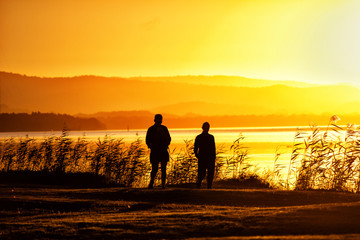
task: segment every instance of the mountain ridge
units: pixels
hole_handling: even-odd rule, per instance
[[[75,114],[84,113],[143,110],[161,112],[178,115],[194,114],[205,115],[239,115],[254,114],[258,115],[279,114],[320,114],[326,112],[337,114],[348,113],[358,113],[355,103],[360,102],[360,90],[352,86],[340,85],[311,86],[302,88],[280,84],[276,84],[260,87],[238,87],[202,85],[197,82],[192,83],[153,81],[146,81],[145,79],[113,78],[94,76],[84,76],[68,78],[52,78],[30,77],[18,74],[0,72],[1,88],[1,104],[6,105],[8,109],[26,109],[30,112],[36,111]],[[199,102],[203,104],[193,104]]]

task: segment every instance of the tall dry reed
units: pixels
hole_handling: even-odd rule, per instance
[[[298,132],[295,137],[295,142],[289,166],[289,170],[287,180],[287,187],[291,186],[296,189],[302,190],[313,189],[320,189],[342,191],[351,191],[358,192],[360,188],[359,182],[360,172],[360,130],[355,126],[350,124],[345,128],[336,125],[334,120],[330,120],[329,125],[323,132],[319,127],[313,126],[311,135],[306,136],[303,132]]]

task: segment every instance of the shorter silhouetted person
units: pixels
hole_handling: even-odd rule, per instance
[[[161,166],[161,174],[162,188],[165,189],[166,179],[166,169],[167,163],[169,159],[168,147],[171,141],[171,138],[168,130],[166,126],[162,125],[162,114],[156,114],[154,120],[155,124],[149,128],[148,128],[146,136],[146,145],[151,149],[150,156],[150,161],[152,165],[151,178],[148,189],[153,189],[154,180],[158,171],[159,162]]]
[[[198,158],[198,173],[197,188],[201,188],[201,183],[207,173],[207,188],[211,190],[214,175],[215,167],[215,163],[216,153],[214,136],[208,133],[210,128],[210,123],[206,122],[202,125],[203,132],[196,137],[194,147],[195,156]]]

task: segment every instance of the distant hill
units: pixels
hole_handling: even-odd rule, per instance
[[[268,109],[263,106],[259,104],[250,102],[237,104],[235,103],[226,104],[201,102],[183,102],[175,104],[167,105],[159,107],[152,109],[153,112],[162,112],[175,115],[182,115],[180,116],[189,115],[202,115],[209,116],[226,115],[230,115],[255,114],[259,114],[261,111],[265,114],[269,114]]]
[[[6,113],[2,113],[0,116],[0,132],[30,131],[60,131],[65,128],[69,130],[101,130],[106,128],[104,124],[100,123],[97,119],[93,118],[81,118],[68,115],[64,114],[44,113],[34,113],[30,114],[22,113],[11,113],[13,114]]]
[[[218,115],[262,115],[277,114],[281,115],[292,114],[346,114],[359,113],[360,110],[355,103],[360,102],[360,90],[354,87],[338,85],[326,86],[316,86],[294,82],[287,82],[271,81],[219,76],[211,77],[199,76],[148,78],[111,78],[92,76],[86,76],[66,78],[48,78],[32,77],[4,72],[0,72],[1,96],[1,104],[6,105],[8,109],[25,109],[29,111],[52,112],[73,114],[84,113],[142,110],[154,112],[160,112],[175,115],[185,115],[189,114],[213,116]],[[242,85],[237,87],[229,86],[231,82]],[[222,79],[227,86],[220,86]]]
[[[207,121],[210,122],[212,127],[260,127],[283,126],[295,126],[293,127],[316,125],[328,125],[332,114],[322,114],[318,115],[310,114],[282,115],[283,114],[261,115],[238,115],[216,116],[205,116],[193,114],[189,114],[184,116],[178,116],[164,113],[164,124],[170,128],[201,128],[203,122]],[[154,117],[154,113],[146,111],[119,111],[115,112],[103,112],[86,115],[82,117],[91,118],[95,117],[105,125],[107,129],[145,129],[153,124]],[[340,115],[341,120],[337,124],[345,125],[348,123],[360,124],[360,114],[354,114],[352,115]]]
[[[184,115],[188,113],[192,113],[206,115],[245,115],[249,114],[260,115],[278,114],[282,115],[291,114],[321,114],[325,113],[340,114],[348,114],[359,113],[360,109],[355,105],[360,99],[360,93],[359,89],[353,87],[340,85],[299,88],[290,87],[283,85],[275,85],[273,86],[258,88],[241,87],[236,88],[220,87],[203,87],[202,93],[199,89],[201,95],[208,93],[208,96],[197,99],[199,101],[184,101],[173,104],[168,104],[151,109],[156,112],[164,112],[172,114]]]
[[[154,114],[148,111],[116,111],[114,112],[101,112],[93,114],[79,114],[76,116],[87,118],[95,118],[105,125],[107,129],[139,129],[146,128],[150,125],[153,124]],[[167,115],[164,116],[168,117]]]
[[[265,80],[249,78],[242,77],[236,76],[224,76],[220,75],[212,76],[193,76],[185,76],[163,77],[134,77],[129,79],[142,81],[163,82],[167,83],[172,82],[179,83],[198,84],[202,85],[219,86],[242,87],[266,87],[276,85],[285,85],[291,87],[297,87],[301,88],[318,86],[315,84],[311,84],[302,82],[292,81]]]

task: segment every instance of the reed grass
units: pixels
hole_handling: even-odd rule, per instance
[[[226,171],[227,175],[231,174],[234,179],[243,177],[242,175],[247,172],[247,169],[252,165],[248,164],[247,164],[246,160],[248,159],[248,149],[244,146],[243,145],[241,141],[244,139],[244,136],[240,135],[239,138],[234,141],[230,148],[230,155],[231,156],[226,159]]]
[[[88,173],[98,176],[104,176],[109,183],[114,183],[126,186],[137,187],[146,186],[149,180],[151,168],[148,151],[143,141],[139,139],[127,144],[123,139],[117,139],[106,136],[95,141],[88,141],[83,137],[75,139],[69,137],[68,131],[64,130],[60,137],[48,137],[41,139],[35,139],[27,137],[18,139],[11,138],[0,141],[0,172],[19,171],[34,171],[57,175],[68,173]],[[245,163],[247,158],[248,150],[241,142],[242,138],[236,139],[229,150],[221,145],[216,148],[216,161],[214,181],[235,178],[239,179],[252,174],[246,173],[249,165]],[[168,184],[180,184],[195,183],[197,178],[197,160],[194,153],[194,144],[193,140],[184,140],[184,148],[172,150],[170,154],[170,161],[167,168],[168,169],[167,180]],[[160,183],[160,174],[158,174],[157,182]]]
[[[286,167],[287,169],[287,165],[284,164],[279,162],[279,159],[282,153],[281,150],[281,146],[278,146],[275,151],[273,168],[271,169],[265,169],[259,174],[260,173],[256,174],[260,177],[259,179],[262,183],[267,184],[272,188],[283,189],[287,188],[286,187],[286,182],[283,176],[282,177],[282,172]]]
[[[301,130],[295,134],[294,146],[291,159],[289,165],[289,170],[287,180],[287,187],[301,190],[316,189],[358,192],[360,188],[360,131],[355,125],[351,124],[344,128],[337,125],[334,120],[337,118],[333,116],[326,130],[322,132],[318,126],[312,126],[312,133],[307,137]]]
[[[251,165],[248,156],[249,150],[243,143],[244,136],[240,135],[228,149],[221,145],[216,147],[216,163],[214,180],[238,179],[242,181],[255,179],[271,187],[278,188],[301,190],[317,189],[356,192],[360,192],[360,132],[359,128],[351,124],[344,128],[336,125],[335,121],[330,120],[327,128],[324,132],[317,126],[311,126],[311,134],[299,130],[295,133],[291,156],[287,165],[280,164],[278,160],[281,154],[280,148],[276,149],[274,159],[273,169],[266,169],[261,172],[256,166]],[[35,139],[27,137],[18,139],[11,138],[0,140],[0,172],[24,171],[40,172],[57,175],[68,173],[88,173],[100,177],[104,177],[108,182],[131,187],[143,187],[148,184],[151,168],[148,151],[144,143],[140,138],[130,143],[126,143],[123,139],[106,136],[95,141],[89,141],[84,137],[73,139],[68,136],[68,132],[65,129],[59,137],[48,137],[41,139]],[[197,178],[197,160],[194,154],[194,140],[184,140],[184,148],[174,149],[170,153],[167,180],[168,184],[182,184],[195,183]],[[155,183],[160,183],[160,173]],[[281,176],[282,172],[286,172],[286,176]]]
[[[185,147],[177,152],[175,148],[170,155],[170,159],[169,166],[170,170],[167,176],[167,182],[170,184],[181,184],[192,183],[196,181],[197,173],[197,160],[195,156],[194,149],[194,140],[184,140]]]
[[[294,135],[291,156],[287,165],[279,163],[279,158],[281,154],[280,148],[275,150],[273,169],[266,169],[262,171],[249,163],[249,150],[243,143],[244,136],[240,135],[228,149],[221,145],[216,147],[216,163],[214,180],[235,179],[241,180],[254,179],[267,183],[271,187],[288,189],[303,190],[313,189],[360,192],[360,128],[352,124],[342,127],[335,124],[338,118],[335,114],[329,121],[327,128],[323,130],[315,125],[310,127],[311,134],[299,129]],[[16,171],[29,172],[41,172],[45,175],[53,174],[57,176],[66,173],[81,173],[92,174],[98,177],[104,177],[109,182],[131,187],[146,186],[148,182],[151,168],[148,151],[143,141],[139,139],[127,144],[123,139],[117,139],[106,136],[95,141],[89,141],[84,137],[74,139],[69,137],[68,132],[65,128],[59,137],[46,137],[42,139],[36,139],[27,137],[18,139],[12,138],[0,140],[0,172],[12,172]],[[197,160],[194,154],[194,140],[184,140],[184,147],[179,149],[173,149],[170,155],[167,180],[169,184],[184,184],[196,182],[197,174]],[[160,182],[160,173],[156,182]],[[282,176],[285,171],[286,176]]]

